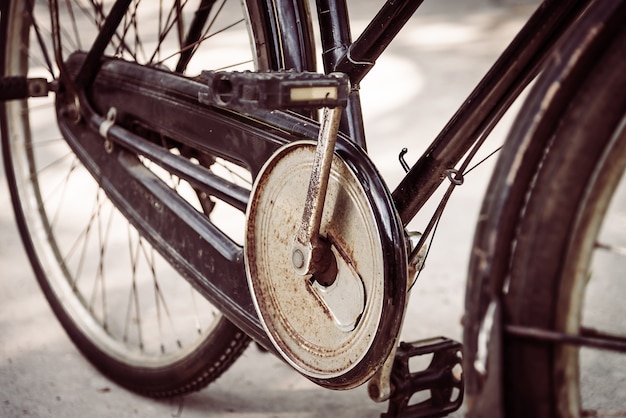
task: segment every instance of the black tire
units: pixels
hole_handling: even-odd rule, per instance
[[[616,193],[626,165],[626,55],[626,31],[622,28],[578,89],[566,110],[560,117],[556,130],[530,189],[518,224],[510,271],[505,290],[503,360],[504,409],[507,417],[585,417],[588,409],[597,409],[597,405],[586,405],[581,389],[584,384],[579,356],[587,349],[521,336],[528,327],[576,335],[580,334],[587,316],[585,309],[592,309],[585,300],[590,285],[604,279],[596,278],[606,270],[593,263],[598,252],[606,249],[602,227],[606,219],[611,199]],[[613,277],[613,292],[624,292],[623,278]],[[626,342],[625,330],[619,331],[612,327],[610,334]],[[622,355],[615,365],[624,367],[626,360]],[[611,210],[624,209],[614,205]],[[606,405],[598,409],[612,409]]]
[[[0,103],[4,162],[19,230],[36,276],[52,308],[70,337],[82,353],[101,371],[117,383],[139,393],[157,397],[175,396],[203,388],[219,376],[240,356],[250,339],[219,313],[166,263],[122,216],[73,154],[54,125],[44,121],[55,121],[54,98],[46,98]],[[48,1],[2,1],[0,35],[0,69],[2,75],[42,75],[50,80],[58,76],[52,47]],[[302,25],[278,36],[269,30],[277,27],[273,13],[263,18],[264,2],[252,3],[247,11],[236,1],[216,4],[208,21],[218,34],[208,47],[220,47],[219,36],[239,35],[249,49],[244,61],[261,69],[278,69],[285,60],[281,53],[281,38],[292,37],[292,44],[305,49],[294,53],[310,56],[310,37],[302,41],[309,23],[307,13],[300,10]],[[193,59],[205,45],[192,48],[195,53],[189,63],[179,66],[160,45],[171,37],[180,40],[174,4],[162,6],[166,12],[153,14],[150,26],[139,20],[156,9],[161,2],[135,2],[123,23],[128,31],[125,43],[113,39],[117,46],[108,49],[108,53],[148,65],[168,66],[171,70],[189,73],[208,68],[193,66]],[[65,54],[88,47],[112,1],[99,8],[92,5],[104,2],[59,2]],[[161,177],[212,218],[225,215],[205,196],[195,195],[192,188],[165,173]],[[191,21],[200,1],[184,2],[187,22]],[[212,156],[194,155],[200,163],[212,167],[220,164]],[[154,44],[134,42],[147,34]],[[234,48],[230,44],[228,55],[237,65],[242,58],[232,58]],[[243,214],[238,213],[238,228],[243,234]],[[224,163],[219,169],[238,170]],[[226,63],[211,61],[217,67],[224,68]],[[249,42],[248,31],[255,37],[256,42]],[[229,66],[235,70],[246,66]]]

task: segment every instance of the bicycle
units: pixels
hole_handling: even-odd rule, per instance
[[[477,416],[587,416],[593,412],[580,409],[579,345],[625,352],[625,338],[581,327],[582,305],[594,250],[621,250],[596,239],[624,168],[624,119],[626,71],[624,59],[626,2],[618,1],[545,2],[396,189],[390,192],[368,157],[357,86],[421,1],[386,2],[363,34],[352,43],[345,1],[317,1],[324,73],[316,73],[314,39],[307,2],[249,1],[242,5],[204,0],[195,3],[174,1],[152,17],[140,1],[120,0],[107,6],[53,1],[46,5],[15,1],[1,3],[2,132],[3,154],[18,225],[38,281],[61,323],[82,353],[108,377],[131,390],[153,397],[177,396],[209,385],[237,359],[252,338],[312,381],[330,389],[347,389],[369,382],[370,396],[377,401],[391,400],[387,416],[427,416],[447,414],[460,406],[466,389],[470,414]],[[449,195],[463,182],[471,158],[512,101],[533,79],[537,79],[500,155],[478,223],[468,282],[463,353],[459,343],[445,339],[398,343],[407,295],[423,263],[426,249]],[[224,64],[202,50],[217,35],[227,44],[230,29],[238,36],[251,37],[249,54]],[[404,228],[444,180],[451,185],[423,234],[410,236]],[[40,111],[56,113],[62,140],[37,132],[36,115]],[[434,356],[430,367],[420,373],[410,373],[409,359],[426,354]],[[154,19],[152,41],[142,40],[145,17]],[[419,404],[409,404],[414,393],[428,390],[431,397]],[[89,194],[90,202],[75,199]],[[94,39],[84,33],[92,27]]]

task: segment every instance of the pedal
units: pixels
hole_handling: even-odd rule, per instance
[[[49,91],[49,86],[47,80],[43,78],[30,78],[18,76],[13,76],[11,77],[0,77],[0,101],[23,99],[31,97],[43,97],[48,95]]]
[[[209,93],[199,93],[199,101],[204,104],[242,111],[260,109],[274,110],[283,109],[305,109],[345,107],[350,90],[349,78],[343,73],[322,74],[309,72],[284,71],[278,72],[225,72],[203,71],[202,76],[209,86]]]
[[[397,350],[391,376],[391,381],[393,388],[387,412],[382,414],[380,418],[392,418],[443,417],[460,408],[463,401],[464,384],[462,378],[462,347],[461,343],[442,337],[429,339],[410,343],[402,342]],[[427,355],[433,355],[427,368],[421,371],[411,372],[409,361],[413,358]],[[416,403],[411,404],[412,397],[418,393]]]

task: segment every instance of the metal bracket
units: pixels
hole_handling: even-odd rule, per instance
[[[391,382],[391,375],[398,346],[394,345],[393,349],[383,364],[383,365],[376,373],[368,383],[368,393],[371,399],[376,402],[383,402],[389,400],[393,392],[394,388]]]
[[[99,133],[104,139],[104,146],[107,153],[112,153],[114,148],[113,141],[109,137],[109,131],[113,125],[114,126],[117,114],[117,111],[115,107],[112,107],[108,110],[106,119],[99,125]]]

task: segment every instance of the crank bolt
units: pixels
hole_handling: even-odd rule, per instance
[[[292,253],[292,263],[295,269],[300,269],[304,266],[305,258],[304,260],[304,255],[301,250],[297,249],[295,249]]]

